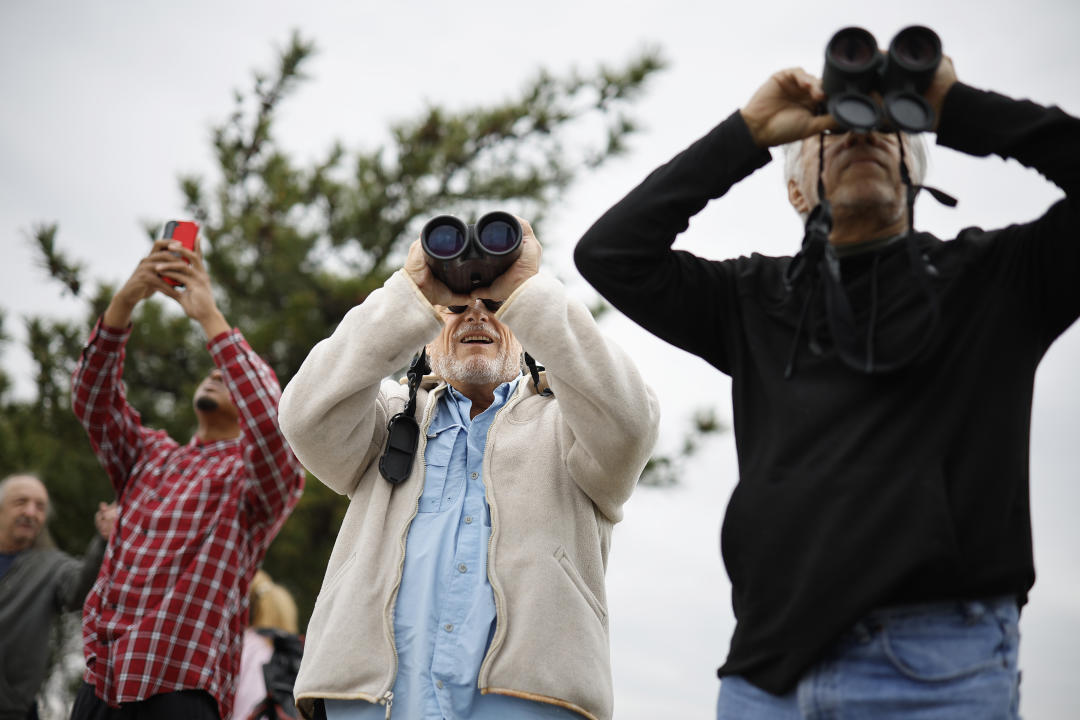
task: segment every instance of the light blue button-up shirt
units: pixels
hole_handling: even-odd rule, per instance
[[[498,695],[481,695],[477,683],[478,673],[495,628],[496,614],[492,589],[487,576],[487,553],[491,524],[481,469],[488,432],[495,415],[517,388],[520,377],[495,389],[493,404],[470,420],[471,401],[450,387],[443,393],[427,433],[425,482],[417,514],[409,529],[402,579],[394,614],[395,641],[399,660],[393,691],[392,716],[409,720],[469,718],[475,720],[578,718],[577,714],[554,705]],[[383,720],[386,708],[361,701],[325,700],[328,720]]]

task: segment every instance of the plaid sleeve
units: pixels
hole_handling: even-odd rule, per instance
[[[249,346],[239,330],[233,329],[212,339],[207,345],[216,364],[226,377],[232,398],[239,411],[244,438],[244,460],[248,474],[248,482],[243,499],[257,542],[268,542],[277,532],[301,495],[304,486],[305,472],[279,429],[277,410],[281,389],[274,371]]]
[[[127,479],[133,466],[142,453],[152,431],[143,428],[139,414],[127,402],[122,379],[125,345],[130,334],[130,327],[123,330],[107,327],[99,318],[80,357],[72,378],[72,406],[74,413],[88,433],[92,448],[109,477],[118,496],[122,493]]]

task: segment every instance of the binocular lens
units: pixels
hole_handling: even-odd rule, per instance
[[[919,26],[912,26],[901,31],[893,40],[890,49],[891,56],[909,71],[919,71],[937,67],[941,57],[941,50],[940,39],[932,30]]]
[[[512,249],[520,241],[520,229],[503,220],[492,220],[478,229],[478,238],[481,245],[485,250],[494,253],[503,253]]]
[[[897,126],[910,132],[919,132],[929,130],[933,124],[933,114],[924,101],[917,96],[908,94],[898,94],[889,97],[886,106],[889,119]]]
[[[461,252],[466,242],[466,235],[464,229],[454,224],[443,224],[429,228],[426,234],[426,250],[437,257],[450,258]]]
[[[841,30],[834,35],[827,48],[827,61],[831,61],[836,69],[845,72],[858,72],[873,66],[878,59],[878,50],[875,39],[869,32],[857,27],[850,27]]]
[[[829,104],[829,111],[845,127],[859,131],[868,131],[874,128],[879,122],[879,112],[874,104],[865,96],[852,93],[831,100]]]

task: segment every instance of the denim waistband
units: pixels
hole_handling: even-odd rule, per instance
[[[891,622],[907,622],[918,621],[924,618],[931,622],[935,619],[960,616],[967,622],[974,623],[988,613],[1001,617],[1005,617],[1018,612],[1019,604],[1015,595],[1004,595],[994,597],[972,600],[955,600],[885,606],[871,611],[849,628],[842,636],[842,640],[851,640],[861,644],[869,641],[880,630]]]
[[[862,622],[871,622],[904,617],[924,615],[938,615],[958,612],[966,616],[976,616],[988,611],[1010,606],[1019,607],[1018,598],[1014,595],[1002,595],[994,597],[970,600],[953,600],[886,606],[872,610],[862,618]]]

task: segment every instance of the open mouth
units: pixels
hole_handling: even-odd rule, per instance
[[[470,334],[461,339],[459,342],[463,344],[490,344],[494,342],[491,338],[485,335],[477,334]]]

